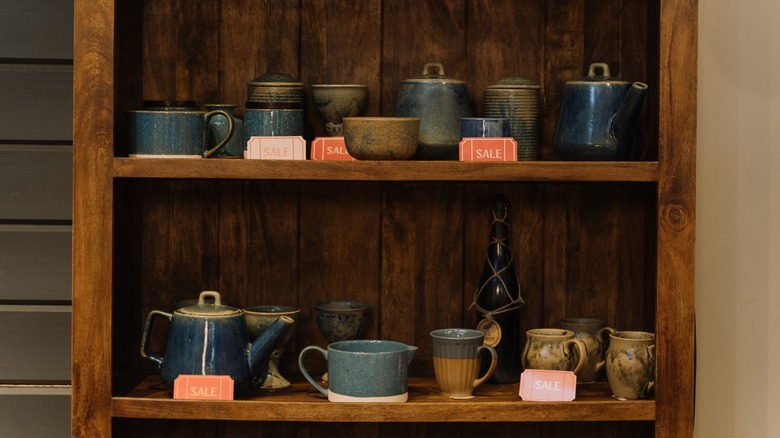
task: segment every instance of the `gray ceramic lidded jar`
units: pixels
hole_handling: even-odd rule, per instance
[[[485,117],[507,118],[509,126],[509,134],[517,141],[518,160],[523,161],[537,160],[539,151],[541,127],[541,86],[530,80],[519,76],[504,78],[489,86],[484,90],[483,99],[484,113]]]

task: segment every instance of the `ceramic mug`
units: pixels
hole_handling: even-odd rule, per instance
[[[584,343],[580,340],[575,338],[575,333],[569,330],[553,328],[540,328],[526,331],[527,339],[521,358],[524,369],[537,369],[571,371],[578,376],[587,361],[587,350]]]
[[[575,332],[575,338],[582,340],[586,347],[587,351],[587,359],[586,363],[578,376],[578,383],[590,383],[595,382],[599,374],[603,369],[605,365],[604,357],[607,343],[604,338],[605,333],[613,333],[616,329],[606,326],[606,321],[596,318],[564,318],[559,321],[559,326],[564,329]]]
[[[232,137],[234,130],[234,124],[230,114],[222,110],[208,111],[201,111],[194,108],[178,109],[159,108],[156,109],[130,110],[126,111],[128,126],[128,151],[130,157],[179,158],[188,158],[209,157],[224,147]],[[209,122],[215,115],[222,115],[228,122],[228,126],[223,138],[211,149],[208,144]]]
[[[408,398],[408,366],[418,347],[392,341],[380,340],[348,340],[329,344],[326,350],[314,345],[305,347],[300,353],[298,363],[303,376],[321,393],[333,402],[405,402]],[[319,352],[327,361],[328,389],[324,388],[313,379],[304,366],[304,356],[311,351]]]
[[[461,118],[461,137],[465,138],[470,137],[509,137],[509,132],[507,119],[501,118]]]
[[[610,334],[610,344],[606,353],[606,373],[610,387],[615,397],[621,400],[629,400],[647,398],[652,391],[655,383],[655,335],[651,333],[638,331],[619,331]]]
[[[437,383],[443,395],[455,399],[466,399],[474,397],[473,393],[474,389],[486,381],[494,372],[498,358],[496,350],[491,346],[483,344],[484,338],[484,333],[478,330],[457,328],[433,330],[430,334],[432,338],[434,371]],[[491,356],[490,366],[482,377],[478,377],[480,366],[479,353],[486,350]]]

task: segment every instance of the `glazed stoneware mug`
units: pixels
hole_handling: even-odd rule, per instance
[[[230,114],[223,110],[208,111],[202,111],[192,106],[169,106],[155,107],[147,106],[143,109],[126,111],[128,126],[128,151],[130,157],[163,158],[208,158],[224,147],[233,136],[234,128],[234,123]],[[224,135],[213,147],[209,148],[209,121],[216,115],[224,116],[228,125]]]
[[[614,396],[621,400],[630,400],[647,398],[652,392],[655,382],[655,337],[653,333],[638,331],[619,331],[610,334],[610,344],[606,353],[606,372],[609,384]]]
[[[527,339],[521,358],[523,369],[536,369],[566,371],[571,371],[578,376],[587,361],[587,350],[583,341],[576,339],[573,331],[555,328],[541,328],[526,331]]]
[[[607,343],[604,337],[606,333],[613,333],[616,329],[606,326],[606,321],[596,318],[564,318],[559,321],[559,326],[564,329],[575,332],[575,338],[582,340],[586,347],[587,353],[587,360],[583,368],[578,376],[578,383],[590,383],[595,382],[599,374],[603,369],[605,365],[604,357]]]
[[[322,394],[331,402],[405,402],[408,398],[408,366],[418,348],[398,342],[383,340],[348,340],[329,344],[326,350],[314,345],[305,347],[299,354],[299,367],[304,377]],[[316,382],[305,368],[304,361],[305,354],[312,351],[318,352],[327,360],[328,390]]]
[[[492,137],[509,137],[508,120],[504,118],[486,118],[473,117],[469,118],[461,118],[461,136],[465,138],[469,137],[473,138]]]
[[[496,351],[492,346],[484,344],[484,333],[478,330],[460,328],[437,329],[430,333],[432,338],[434,371],[437,383],[443,395],[455,399],[468,399],[474,397],[473,390],[486,381],[493,373],[497,364],[498,356]],[[487,351],[491,357],[490,365],[484,375],[478,377],[480,366],[480,360],[479,356],[482,351]]]

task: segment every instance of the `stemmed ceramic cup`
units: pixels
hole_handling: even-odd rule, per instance
[[[343,136],[343,118],[348,117],[355,117],[360,115],[365,107],[367,95],[367,88],[365,85],[351,84],[319,84],[311,86],[314,103],[318,111],[326,123],[326,129],[330,137],[339,137]]]
[[[315,308],[316,321],[321,332],[327,339],[329,343],[356,339],[361,335],[367,324],[369,305],[363,302],[348,300],[324,301],[318,303]],[[327,373],[322,376],[322,381],[327,381]]]

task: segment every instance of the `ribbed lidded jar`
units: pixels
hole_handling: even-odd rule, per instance
[[[504,78],[489,86],[484,90],[483,97],[484,113],[485,117],[508,118],[510,135],[516,140],[518,151],[518,160],[529,161],[538,159],[539,146],[540,140],[541,89],[540,85],[528,79],[518,76]]]

